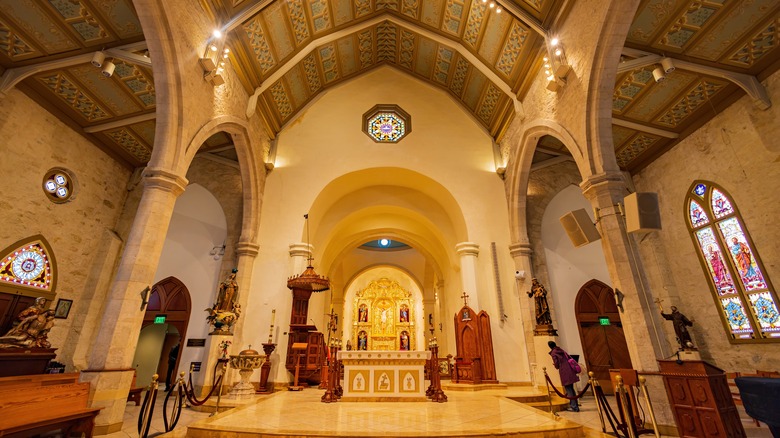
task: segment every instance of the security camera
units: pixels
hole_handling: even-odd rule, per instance
[[[516,270],[514,275],[517,280],[523,280],[525,277],[525,271],[520,270]]]

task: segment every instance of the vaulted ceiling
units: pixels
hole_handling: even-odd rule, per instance
[[[200,0],[217,22],[226,25],[233,66],[248,94],[257,94],[257,109],[270,133],[276,134],[322,91],[380,66],[390,66],[448,92],[492,137],[500,139],[533,80],[538,78],[545,50],[542,34],[567,18],[572,0],[504,0],[505,11],[499,15],[480,0]],[[780,3],[775,0],[643,0],[635,17],[624,48],[613,95],[613,136],[618,163],[625,169],[636,172],[748,91],[759,107],[770,104],[759,82],[780,68]],[[154,142],[155,91],[150,59],[146,58],[142,31],[131,0],[0,0],[0,93],[16,85],[57,116],[129,167],[143,166],[149,159]],[[89,63],[93,52],[103,49],[117,67],[110,78]],[[206,153],[233,160],[228,137],[208,140]],[[677,69],[665,74],[665,81],[655,82],[653,72],[667,56]]]

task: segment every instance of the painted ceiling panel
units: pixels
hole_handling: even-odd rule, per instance
[[[352,0],[332,0],[332,5],[334,17],[334,22],[335,26],[340,26],[347,23],[353,19],[352,6]]]
[[[686,93],[685,95],[676,101],[672,107],[667,109],[661,116],[657,118],[654,122],[663,126],[672,128],[676,127],[703,105],[709,102],[714,96],[728,84],[723,80],[706,78],[698,80]]]
[[[374,64],[375,63],[374,52],[374,31],[371,29],[362,30],[358,35],[358,47],[359,53],[360,69],[364,69]]]
[[[422,3],[421,21],[428,26],[439,29],[442,18],[444,4],[444,0],[424,0]],[[415,4],[419,0],[413,0]],[[412,16],[413,19],[418,17]],[[404,0],[409,1],[411,0]]]
[[[263,11],[263,17],[268,30],[268,38],[272,43],[276,54],[279,59],[284,59],[293,52],[294,47],[291,35],[288,31],[287,24],[288,20],[282,12],[281,3],[277,2],[272,4]]]
[[[454,57],[454,51],[446,47],[439,47],[436,58],[434,75],[432,79],[436,82],[443,86],[446,86]]]
[[[332,26],[331,18],[327,0],[307,0],[309,13],[313,23],[314,35],[318,34],[330,29]]]
[[[16,31],[12,29],[0,18],[0,54],[12,60],[13,61],[34,58],[42,55],[38,50],[33,47],[20,35]]]
[[[749,40],[736,50],[722,62],[727,64],[741,67],[750,68],[757,62],[763,59],[770,52],[776,49],[780,43],[780,18],[774,18],[764,27],[749,38]]]
[[[487,79],[484,74],[475,68],[472,68],[472,72],[465,90],[463,100],[467,107],[474,111],[476,108],[478,100],[484,88]]]
[[[299,108],[307,101],[308,97],[307,89],[308,87],[306,83],[305,78],[300,69],[300,64],[292,68],[288,72],[284,77],[287,82],[291,94],[294,107]]]
[[[617,164],[625,168],[627,165],[653,146],[657,142],[662,138],[657,136],[645,133],[639,133],[632,138],[630,142],[616,153]]]
[[[464,17],[467,10],[463,1],[459,0],[447,0],[446,9],[445,7],[441,30],[453,35],[460,36],[464,23]]]
[[[127,115],[142,110],[142,108],[127,92],[123,91],[114,79],[105,77],[98,68],[96,68],[90,64],[86,64],[68,69],[68,73],[79,81],[84,86],[101,102],[116,115],[121,116]]]
[[[105,131],[104,134],[109,138],[124,151],[140,162],[145,163],[151,158],[151,149],[143,143],[138,136],[127,127],[122,127],[114,130]]]
[[[500,51],[504,45],[504,41],[507,31],[513,20],[509,14],[500,14],[490,13],[488,15],[487,26],[484,32],[480,43],[479,54],[491,66],[495,65],[497,59]]]
[[[355,55],[353,35],[343,38],[338,41],[338,48],[341,71],[343,76],[347,76],[353,73],[357,70]]]
[[[145,70],[135,65],[124,61],[114,60],[116,66],[113,78],[117,79],[126,86],[128,91],[134,95],[146,109],[150,109],[156,106],[156,96],[151,74],[146,72]]]
[[[385,9],[397,11],[399,10],[399,0],[375,0],[376,4],[376,10],[379,11]]]
[[[502,73],[507,78],[511,76],[519,58],[525,46],[530,31],[522,26],[519,21],[514,21],[509,36],[505,42],[499,58],[495,65],[496,70]]]
[[[156,126],[156,121],[152,120],[143,122],[131,125],[130,126],[140,137],[147,145],[154,146],[154,137]]]
[[[628,139],[633,135],[637,133],[635,130],[615,125],[612,126],[613,142],[616,150],[619,150]]]
[[[325,84],[332,82],[340,77],[340,74],[338,68],[338,63],[336,59],[336,49],[334,44],[329,44],[319,48],[317,52],[319,57],[322,68]]]
[[[299,46],[310,37],[310,31],[307,22],[302,0],[287,0],[287,9],[289,14],[291,26],[297,46]]]
[[[468,73],[472,68],[471,64],[465,59],[459,56],[456,63],[455,68],[452,79],[450,82],[449,88],[458,98],[462,97],[463,90],[466,78]]]
[[[102,16],[109,20],[111,26],[121,39],[137,37],[142,35],[142,29],[139,21],[132,6],[131,0],[119,0],[117,1],[98,1],[95,5],[102,14]]]
[[[630,72],[619,78],[613,96],[613,114],[622,114],[629,104],[637,98],[643,90],[649,89],[653,79],[652,72],[653,66],[649,66],[644,68]]]
[[[98,20],[90,9],[83,3],[78,1],[74,2],[69,0],[47,0],[54,11],[59,14],[66,24],[79,35],[82,41],[88,45],[107,41],[111,39],[107,30]]]
[[[418,43],[415,69],[416,73],[430,79],[433,68],[433,65],[438,45],[433,41],[426,38],[420,38]]]
[[[670,49],[679,51],[684,48],[695,38],[704,33],[704,27],[712,24],[723,10],[723,5],[710,2],[693,1],[687,7],[678,11],[676,17],[663,32],[657,42],[654,46],[660,48],[669,50]]]
[[[708,33],[712,37],[702,39],[689,50],[689,55],[713,61],[720,59],[733,43],[747,36],[752,30],[756,22],[762,21],[762,17],[766,16],[766,10],[777,6],[777,0],[758,0],[749,2],[743,2],[737,7],[733,7],[725,13],[723,18],[710,29]]]
[[[491,83],[488,86],[487,90],[477,112],[477,116],[484,124],[489,126],[497,105],[504,95],[500,90]]]
[[[36,76],[37,81],[43,85],[59,99],[63,103],[85,122],[95,122],[104,120],[110,118],[111,114],[99,104],[79,86],[77,82],[75,81],[65,73],[60,71],[46,73]]]
[[[275,59],[270,50],[270,47],[265,37],[265,32],[262,25],[260,16],[258,15],[251,19],[242,26],[244,30],[252,51],[255,56],[255,60],[262,74],[266,73],[276,65]]]
[[[667,76],[666,80],[660,83],[651,82],[651,92],[646,93],[639,99],[631,104],[629,109],[623,113],[627,117],[639,121],[646,122],[650,122],[654,116],[673,100],[680,93],[696,80],[696,75],[692,73],[677,69],[674,73]]]
[[[304,72],[305,72],[310,94],[314,94],[319,91],[322,85],[321,74],[318,68],[318,62],[315,54],[311,53],[304,58],[303,62]]]
[[[407,69],[412,70],[413,64],[415,44],[415,35],[414,33],[403,28],[400,28],[400,41],[399,52],[398,65]]]
[[[466,28],[463,36],[463,40],[466,45],[476,50],[477,48],[477,44],[486,14],[486,7],[478,1],[472,1],[469,12],[466,24]]]
[[[359,18],[369,14],[372,12],[372,0],[354,0],[355,14],[355,18]]]
[[[75,41],[57,25],[53,19],[42,9],[41,5],[31,2],[21,2],[17,0],[0,0],[0,7],[4,15],[9,18],[13,24],[8,23],[27,35],[33,40],[32,42],[43,48],[49,54],[59,53],[79,48]]]

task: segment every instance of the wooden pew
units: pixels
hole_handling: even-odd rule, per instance
[[[87,437],[91,437],[95,419],[101,408],[87,408],[90,383],[78,383],[78,373],[64,374],[19,376],[0,378],[0,437],[27,437],[56,430],[62,430],[62,436],[67,437],[74,433],[82,433]]]

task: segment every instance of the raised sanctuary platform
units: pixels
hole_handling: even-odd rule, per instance
[[[364,351],[338,351],[338,359],[342,362],[344,369],[343,395],[339,401],[426,401],[424,368],[431,355],[431,351]]]
[[[323,391],[311,388],[296,392],[285,391],[262,397],[255,403],[243,406],[191,424],[187,431],[187,437],[229,437],[233,438],[262,436],[267,437],[404,437],[529,437],[539,438],[601,436],[601,434],[591,435],[580,425],[513,401],[509,397],[536,391],[529,387],[511,387],[504,391],[456,392],[448,395],[448,403],[418,402],[399,403],[395,402],[325,403],[320,401]]]

